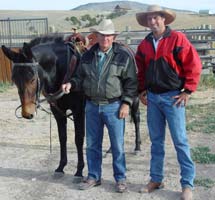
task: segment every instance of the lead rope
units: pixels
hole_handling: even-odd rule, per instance
[[[40,105],[39,109],[40,107],[40,109],[48,114],[49,114],[49,144],[50,154],[52,154],[52,119],[51,121],[52,117],[52,112],[47,111],[45,108]]]
[[[51,119],[52,113],[48,111],[43,107],[40,105],[40,109],[48,114],[49,114],[50,118],[49,129],[49,136],[50,150],[50,154],[52,154],[52,123]],[[15,110],[15,116],[19,119],[24,118],[22,116],[18,116],[17,114],[17,110],[22,107],[20,106],[22,105],[18,106]]]
[[[52,131],[51,133],[52,129],[52,123],[51,119],[52,113],[50,112],[49,116],[50,114],[50,127],[49,125],[50,131],[49,130],[50,134],[50,142],[49,140],[50,144],[50,154],[52,154]]]
[[[52,154],[52,119],[51,121],[52,116],[52,112],[48,111],[47,109],[42,106],[41,105],[40,103],[38,108],[42,109],[40,110],[46,112],[48,115],[49,113],[49,144],[50,154]],[[42,103],[40,102],[46,101],[46,99],[44,99],[38,102]]]

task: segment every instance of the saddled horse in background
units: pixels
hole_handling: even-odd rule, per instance
[[[15,52],[4,46],[1,47],[4,53],[9,59],[13,61],[12,80],[17,87],[21,103],[22,117],[29,119],[33,118],[40,103],[39,98],[41,91],[49,101],[51,110],[57,123],[60,146],[60,158],[59,165],[55,171],[57,173],[64,173],[64,168],[67,163],[67,119],[66,112],[69,108],[72,112],[75,130],[75,145],[76,143],[78,161],[75,176],[83,176],[82,172],[84,167],[83,147],[85,132],[85,113],[84,109],[85,105],[85,99],[83,93],[78,91],[73,91],[68,94],[64,95],[59,92],[63,81],[65,81],[65,75],[68,74],[68,68],[71,74],[76,70],[75,68],[78,64],[83,48],[77,45],[75,36],[72,41],[66,42],[64,41],[62,36],[45,36],[34,39],[29,43],[25,43],[19,52]]]

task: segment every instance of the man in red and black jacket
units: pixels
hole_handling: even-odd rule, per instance
[[[155,5],[150,5],[146,12],[136,13],[136,19],[140,25],[150,28],[151,32],[146,37],[138,46],[136,54],[136,61],[138,68],[139,94],[141,102],[147,106],[147,120],[151,142],[151,152],[150,175],[151,179],[146,188],[143,188],[141,191],[151,192],[164,186],[162,181],[164,177],[163,172],[163,167],[165,151],[164,149],[165,137],[165,127],[167,121],[171,135],[177,154],[177,156],[181,171],[181,178],[180,182],[182,187],[182,192],[181,199],[192,200],[192,191],[195,174],[195,168],[191,159],[189,145],[187,140],[185,118],[185,107],[189,99],[190,94],[196,90],[200,79],[202,64],[197,52],[183,33],[172,30],[167,25],[175,20],[176,14],[172,11],[163,9],[159,6]]]

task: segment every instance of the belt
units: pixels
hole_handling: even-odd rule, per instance
[[[101,105],[110,104],[120,100],[122,98],[118,97],[107,99],[94,99],[88,96],[86,96],[86,98],[87,100],[92,102],[96,104],[97,105]]]
[[[147,90],[153,93],[159,94],[164,93],[171,91],[171,90],[158,87],[149,87],[151,88],[147,88]]]

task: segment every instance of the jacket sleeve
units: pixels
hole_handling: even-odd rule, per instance
[[[80,60],[78,67],[77,65],[77,69],[74,74],[74,75],[70,80],[71,85],[72,89],[72,90],[77,91],[81,91],[82,89],[82,83],[84,76],[84,71]]]
[[[135,57],[136,62],[138,71],[137,77],[138,79],[138,93],[140,93],[145,90],[144,84],[145,78],[144,60],[144,56],[141,51],[141,44],[140,44],[137,49],[137,51]]]
[[[192,92],[196,91],[200,78],[202,68],[202,64],[199,56],[196,50],[189,41],[184,34],[183,36],[182,34],[182,45],[183,47],[178,56],[179,56],[179,60],[181,61],[183,77],[185,77],[185,80],[184,89],[188,90]]]
[[[134,96],[137,96],[137,70],[136,63],[134,57],[135,56],[129,55],[129,58],[123,74],[122,85],[123,88],[122,101],[129,104],[130,105],[132,105]]]

